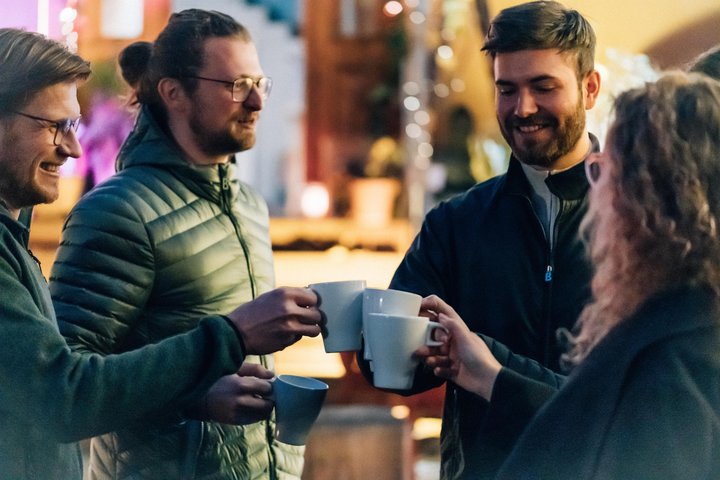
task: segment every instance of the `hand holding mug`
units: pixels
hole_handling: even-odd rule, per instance
[[[194,417],[200,420],[208,420],[226,424],[243,425],[257,422],[269,418],[273,408],[273,403],[270,397],[272,390],[272,385],[270,381],[274,376],[273,372],[260,365],[245,362],[235,374],[225,376],[220,378],[200,401],[196,409]]]
[[[425,363],[432,368],[435,375],[452,381],[464,389],[475,393],[489,401],[491,397],[495,381],[502,366],[492,354],[482,338],[470,331],[460,316],[446,303],[434,294],[422,300],[423,309],[434,313],[439,323],[445,327],[449,336],[443,348],[434,351],[419,349],[417,353],[421,355],[426,354]]]
[[[306,288],[282,287],[265,293],[239,307],[227,315],[242,337],[245,347],[245,354],[266,354],[281,350],[294,343],[304,336],[316,337],[320,332],[321,315],[316,306],[318,298],[314,292]]]

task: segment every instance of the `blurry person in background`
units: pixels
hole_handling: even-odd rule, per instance
[[[118,173],[88,193],[69,214],[49,283],[61,331],[74,350],[107,356],[130,351],[195,328],[198,316],[227,312],[234,305],[257,301],[275,285],[267,205],[257,192],[236,178],[234,153],[253,148],[259,115],[270,92],[271,80],[264,74],[250,33],[232,18],[219,12],[192,9],[173,14],[154,43],[142,42],[128,46],[119,56],[123,76],[134,89],[139,109],[136,125],[119,152],[116,164]],[[182,419],[171,413],[126,423],[112,433],[91,440],[90,470],[95,479],[299,479],[303,467],[304,447],[281,444],[274,439],[274,420],[269,418],[237,427],[201,415]],[[248,402],[254,402],[259,389],[268,389],[274,366],[272,356],[248,356],[243,368],[230,384]]]
[[[494,397],[488,402],[479,402],[476,395],[448,381],[446,388],[441,437],[441,479],[492,479],[535,408],[536,389],[557,388],[563,377],[541,367],[559,371],[560,346],[555,339],[556,329],[572,326],[590,296],[589,285],[591,270],[577,230],[587,207],[586,197],[588,189],[583,162],[600,145],[586,129],[586,111],[594,107],[600,87],[600,77],[594,67],[595,35],[590,23],[578,12],[551,0],[520,4],[503,10],[492,20],[483,49],[492,57],[498,124],[512,152],[507,173],[477,185],[434,208],[426,215],[423,226],[395,273],[389,287],[425,295],[436,294],[455,308],[473,332],[483,333],[503,366]],[[400,394],[416,394],[442,385],[443,380],[420,367],[413,388]],[[358,359],[367,378],[372,378],[365,363]]]
[[[570,346],[562,359],[573,371],[557,393],[548,392],[546,403],[525,430],[497,479],[516,479],[691,480],[720,478],[720,289],[720,83],[697,74],[670,73],[654,82],[618,95],[614,108],[614,117],[603,153],[589,158],[587,172],[591,183],[590,206],[582,228],[595,269],[592,284],[593,299],[584,309],[572,333],[564,332]],[[484,341],[470,331],[455,311],[438,297],[428,297],[424,304],[450,332],[449,351],[425,359],[436,373],[484,399],[491,399],[497,373],[496,362]]]
[[[267,354],[292,344],[302,335],[319,335],[320,312],[314,307],[317,297],[308,289],[278,289],[248,303],[238,301],[221,311],[206,314],[189,308],[184,313],[193,327],[169,339],[156,338],[152,345],[119,355],[104,356],[71,350],[60,333],[48,287],[36,259],[28,249],[28,215],[20,215],[37,204],[54,202],[58,197],[59,169],[69,158],[78,158],[82,151],[75,132],[81,117],[76,88],[90,75],[90,64],[58,43],[38,34],[15,29],[0,29],[0,478],[18,480],[56,479],[81,480],[83,476],[78,440],[118,429],[135,421],[162,416],[200,416],[232,423],[248,423],[268,416],[272,408],[270,384],[265,380],[256,380],[250,388],[241,385],[248,382],[233,373],[238,370],[269,378],[269,372],[244,360],[252,354]],[[107,301],[116,294],[122,297],[123,284],[105,291]],[[85,291],[75,290],[75,299],[82,303]],[[126,248],[133,249],[133,238],[125,237]],[[254,398],[248,398],[246,392],[252,390]]]

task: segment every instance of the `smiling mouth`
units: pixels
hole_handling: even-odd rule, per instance
[[[517,126],[516,129],[518,130],[522,133],[533,133],[547,127],[546,125],[532,125],[528,126]]]
[[[57,164],[44,162],[40,164],[40,169],[50,173],[58,173],[61,166],[61,165]]]

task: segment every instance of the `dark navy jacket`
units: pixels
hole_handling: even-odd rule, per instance
[[[556,330],[562,327],[571,328],[590,295],[589,284],[591,272],[577,229],[586,211],[588,185],[582,163],[570,169],[550,176],[546,181],[551,191],[562,200],[560,210],[555,226],[552,250],[530,200],[531,188],[518,160],[511,158],[507,173],[477,185],[461,195],[439,205],[427,214],[421,230],[392,279],[391,288],[411,291],[423,295],[436,294],[452,305],[471,329],[500,343],[490,342],[495,354],[506,366],[498,380],[498,385],[520,384],[524,378],[513,374],[512,370],[556,388],[562,379],[549,373],[540,366],[557,371],[561,348],[556,340]],[[527,398],[518,399],[516,395],[491,404],[453,385],[448,385],[443,416],[442,447],[442,479],[492,478],[510,450],[527,418],[515,419],[513,412],[533,411],[534,407],[511,406],[511,401],[533,400],[535,388],[544,389],[544,384],[528,385]],[[442,384],[439,380],[428,373],[420,372],[410,395]],[[599,148],[593,136],[594,149]],[[500,387],[500,392],[513,389]]]

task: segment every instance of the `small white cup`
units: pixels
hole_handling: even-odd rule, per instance
[[[363,293],[363,302],[362,306],[363,320],[363,332],[367,331],[367,323],[368,315],[372,313],[379,313],[405,315],[417,316],[420,310],[422,299],[420,295],[414,293],[390,289],[376,289],[366,288]],[[363,357],[366,360],[372,360],[372,355],[369,342],[365,338]]]
[[[371,313],[368,317],[368,329],[366,339],[371,345],[373,368],[373,383],[375,387],[403,390],[411,389],[416,368],[420,361],[412,357],[413,352],[423,345],[438,346],[444,343],[432,339],[433,332],[437,329],[447,330],[441,324],[431,321],[424,317],[404,315],[398,315]]]
[[[365,280],[353,280],[349,281],[342,281],[315,283],[308,286],[319,296],[318,307],[323,317],[322,332],[324,348],[327,353],[360,350],[361,346],[362,314],[362,294],[366,285]]]
[[[327,393],[328,385],[323,382],[312,378],[292,375],[280,375],[273,382],[273,398],[275,402],[275,411],[276,423],[275,438],[281,442],[292,445],[304,445],[311,428],[319,414]]]

